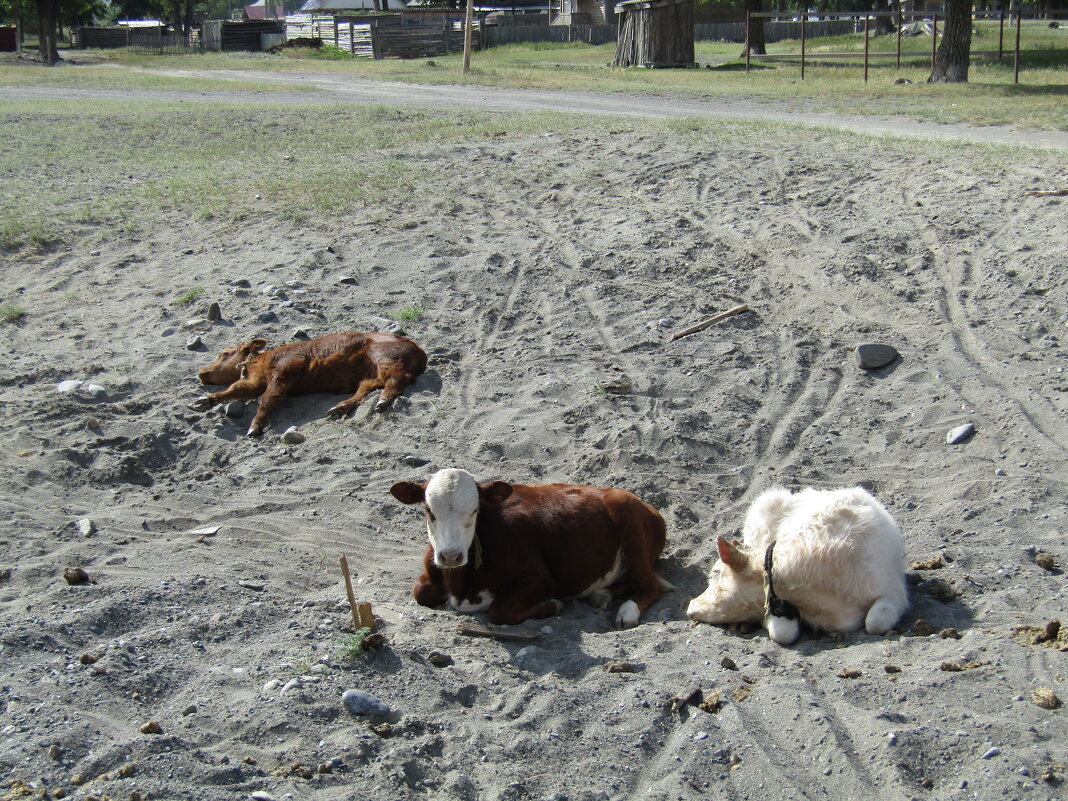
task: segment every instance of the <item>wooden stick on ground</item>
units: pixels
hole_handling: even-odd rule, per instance
[[[750,310],[747,304],[742,304],[705,320],[690,327],[674,333],[669,341],[674,341],[685,336],[702,330],[714,324],[730,317]]]
[[[346,586],[347,595],[352,614],[354,632],[361,628],[359,614],[353,591],[348,563],[345,555],[340,556],[340,562]]]
[[[539,632],[528,630],[505,630],[492,628],[471,622],[464,622],[457,626],[458,633],[474,636],[495,638],[500,640],[517,641],[531,641],[539,638],[543,635]]]
[[[1038,197],[1059,196],[1064,196],[1068,195],[1068,188],[1063,189],[1045,190],[1034,190],[1025,192],[1025,195]]]

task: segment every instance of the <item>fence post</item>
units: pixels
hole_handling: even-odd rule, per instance
[[[750,37],[751,13],[747,8],[746,15],[745,44],[745,71],[747,74],[750,70]]]
[[[900,71],[901,53],[901,31],[903,19],[900,9],[900,4],[899,6],[897,22],[896,47],[896,69]]]
[[[1014,84],[1019,84],[1020,44],[1021,11],[1018,7],[1017,12],[1017,20],[1015,40],[1014,73]]]
[[[1003,45],[1004,23],[1004,9],[999,9],[999,51],[998,60],[1001,61],[1003,57]]]
[[[805,74],[806,35],[806,29],[807,13],[803,13],[801,19],[801,80],[804,80]]]
[[[869,60],[869,16],[865,14],[864,21],[864,81],[866,84],[868,80]]]
[[[355,47],[354,24],[350,19],[349,24],[350,52],[350,54],[355,55]]]
[[[938,20],[937,13],[933,13],[932,18],[933,27],[932,34],[931,67],[932,75],[935,68],[937,45],[937,22]]]

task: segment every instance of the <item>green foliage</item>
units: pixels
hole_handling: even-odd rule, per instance
[[[174,302],[175,305],[183,307],[188,306],[194,302],[204,294],[204,288],[200,286],[195,286],[178,297]]]
[[[354,659],[365,652],[364,641],[373,631],[368,627],[362,627],[354,633],[341,635],[335,643],[336,653],[339,659]]]
[[[417,321],[425,315],[426,309],[420,304],[414,304],[403,308],[388,315],[393,319],[398,321],[409,322]]]
[[[22,319],[27,313],[26,308],[18,304],[11,302],[0,303],[0,324],[14,323]]]

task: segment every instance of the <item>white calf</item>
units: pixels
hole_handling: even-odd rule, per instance
[[[892,628],[908,606],[904,575],[904,542],[898,527],[883,505],[862,488],[830,490],[805,489],[795,494],[783,489],[768,490],[753,503],[745,519],[742,542],[716,537],[720,559],[712,569],[708,589],[688,605],[687,616],[697,621],[716,624],[763,621],[774,641],[784,645],[792,643],[799,634],[798,621],[788,608],[792,604],[805,622],[815,628],[843,632],[858,629],[863,621],[867,633],[882,634]],[[773,542],[770,577],[772,590],[770,605],[765,593],[766,557]],[[774,600],[776,596],[787,603],[784,608]]]

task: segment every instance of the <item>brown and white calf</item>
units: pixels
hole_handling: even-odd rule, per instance
[[[429,541],[423,560],[423,571],[412,592],[419,605],[436,606],[445,603],[460,612],[485,612],[493,624],[516,624],[530,618],[546,618],[562,612],[564,597],[590,597],[604,600],[629,592],[616,617],[616,625],[626,628],[637,625],[640,614],[657,601],[663,589],[673,589],[653,568],[666,542],[666,525],[658,511],[626,490],[565,484],[525,485],[496,481],[479,484],[467,471],[451,468],[439,471],[425,484],[402,481],[392,486],[392,495],[404,504],[423,504]]]
[[[198,411],[205,411],[219,404],[234,400],[259,399],[258,409],[247,433],[249,437],[260,435],[269,415],[281,400],[288,395],[315,393],[356,393],[327,410],[327,416],[343,416],[353,411],[364,398],[375,389],[383,389],[375,408],[377,412],[386,409],[416,376],[424,372],[427,362],[426,354],[416,343],[406,337],[384,333],[348,332],[332,334],[312,340],[290,343],[268,351],[266,339],[258,338],[222,350],[212,364],[199,371],[198,376],[203,384],[230,384],[226,390],[199,398],[191,407]]]
[[[763,622],[773,640],[786,646],[799,636],[799,619],[815,628],[847,633],[863,626],[870,634],[883,634],[895,625],[908,606],[904,574],[904,541],[896,523],[882,504],[860,487],[834,490],[805,489],[793,495],[786,489],[771,489],[757,498],[746,515],[742,542],[716,537],[719,559],[712,569],[708,589],[688,604],[687,615],[697,621],[716,624]],[[776,609],[775,596],[787,605]],[[769,594],[765,590],[765,579],[770,577]]]

